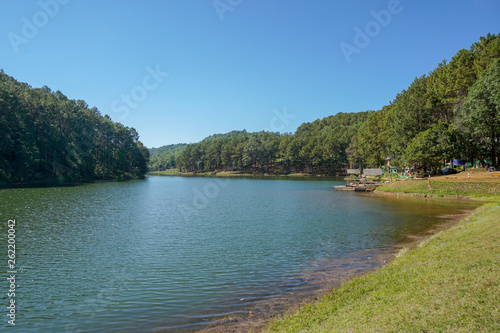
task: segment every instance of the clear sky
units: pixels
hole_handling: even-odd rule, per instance
[[[82,99],[113,119],[138,130],[145,145],[153,148],[167,144],[196,142],[211,134],[236,130],[259,131],[263,129],[293,133],[300,124],[340,112],[376,110],[387,104],[416,77],[432,71],[442,59],[450,60],[459,49],[466,48],[488,33],[500,33],[500,0],[453,0],[442,1],[420,0],[343,1],[329,0],[302,1],[294,0],[120,0],[0,0],[0,67],[9,75],[34,87],[46,85],[54,91],[59,90],[71,99]]]

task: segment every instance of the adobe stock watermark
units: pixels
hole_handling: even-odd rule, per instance
[[[214,0],[212,4],[220,20],[220,21],[224,21],[225,17],[224,16],[226,12],[231,12],[237,7],[242,4],[243,0]]]
[[[383,9],[378,11],[372,10],[369,14],[374,18],[365,24],[364,29],[362,29],[357,26],[353,27],[355,33],[352,44],[341,42],[339,45],[342,52],[347,62],[351,63],[353,54],[358,54],[369,45],[373,38],[377,37],[381,33],[382,29],[388,26],[391,22],[393,15],[399,14],[404,10],[399,0],[390,0],[387,4],[387,9]]]
[[[17,55],[20,51],[19,47],[23,44],[26,44],[38,34],[40,30],[48,24],[51,18],[54,18],[59,12],[60,6],[69,3],[70,0],[41,0],[37,3],[41,9],[32,15],[31,20],[23,16],[21,20],[23,24],[21,28],[21,33],[19,34],[10,31],[7,36],[13,49]]]
[[[138,107],[140,102],[143,102],[147,97],[149,92],[159,87],[159,86],[169,74],[168,72],[162,72],[157,64],[155,70],[149,66],[145,67],[146,73],[142,79],[142,83],[133,87],[128,94],[123,94],[112,102],[111,107],[112,112],[120,114],[120,120],[125,119],[129,114],[131,110]]]
[[[198,188],[194,188],[192,191],[193,195],[189,204],[182,203],[177,206],[185,222],[190,222],[190,218],[194,215],[198,213],[207,207],[210,203],[212,201],[219,196],[221,189],[224,189],[229,183],[231,179],[216,178],[218,179],[213,179],[205,184],[202,189]]]
[[[297,115],[287,113],[287,108],[283,106],[283,110],[273,109],[273,111],[272,111],[274,115],[271,119],[269,124],[269,128],[265,128],[264,130],[270,132],[283,132],[290,123],[290,120],[294,119]]]

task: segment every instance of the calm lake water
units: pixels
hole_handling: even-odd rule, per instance
[[[404,235],[422,233],[447,214],[454,214],[474,206],[462,203],[386,198],[335,191],[330,187],[344,182],[328,179],[316,180],[232,179],[157,176],[135,181],[94,183],[77,186],[0,190],[0,246],[2,253],[7,254],[8,219],[16,219],[16,326],[8,329],[21,332],[157,332],[179,329],[196,329],[224,315],[246,313],[258,302],[270,297],[277,297],[305,287],[304,273],[318,262],[351,257],[368,250],[384,251],[405,239]],[[8,283],[7,255],[2,255],[2,268],[0,328],[7,327]]]

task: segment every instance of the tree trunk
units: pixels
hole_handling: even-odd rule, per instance
[[[497,151],[497,139],[494,133],[492,133],[491,138],[491,162],[494,167],[498,166],[497,165],[496,153]]]

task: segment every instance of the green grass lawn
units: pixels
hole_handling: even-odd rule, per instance
[[[421,180],[417,181],[414,180],[410,181],[400,181],[385,185],[377,188],[377,191],[398,193],[421,194],[438,197],[467,197],[484,200],[495,201],[500,201],[500,183],[488,182],[469,182],[435,181]]]
[[[487,204],[449,230],[437,234],[422,243],[414,250],[400,252],[400,256],[393,263],[367,275],[355,278],[326,296],[320,302],[303,306],[297,313],[288,315],[275,321],[267,331],[274,332],[500,332],[500,204]]]

